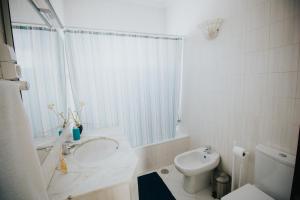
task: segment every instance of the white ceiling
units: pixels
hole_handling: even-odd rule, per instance
[[[115,0],[118,1],[123,2],[134,3],[146,6],[150,6],[163,8],[167,6],[172,0]]]

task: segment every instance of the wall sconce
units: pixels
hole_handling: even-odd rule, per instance
[[[218,35],[222,25],[224,21],[222,18],[215,18],[217,19],[208,20],[203,23],[204,24],[199,25],[199,26],[203,33],[205,37],[209,40],[215,39]]]

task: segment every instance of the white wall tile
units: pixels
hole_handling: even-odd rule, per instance
[[[299,14],[297,14],[294,18],[295,31],[293,32],[295,32],[294,37],[294,42],[296,43],[300,43],[300,33],[299,35],[300,29],[300,12],[299,10]],[[300,5],[298,9],[300,10]]]
[[[184,65],[183,86],[183,126],[187,129],[191,139],[191,144],[193,148],[206,144],[212,145],[221,155],[223,169],[230,173],[233,141],[248,149],[251,153],[247,168],[248,176],[247,181],[253,181],[254,157],[255,146],[259,143],[280,149],[295,155],[299,128],[300,103],[296,101],[300,100],[300,75],[296,76],[300,68],[300,52],[299,48],[300,36],[300,0],[257,0],[241,1],[227,0],[223,2],[207,0],[201,1],[207,3],[205,7],[201,7],[199,1],[187,0],[196,9],[192,11],[183,8],[187,1],[176,1],[176,5],[172,7],[172,12],[188,12],[189,16],[181,15],[181,23],[187,22],[191,25],[189,15],[199,19],[193,26],[197,27],[198,22],[221,15],[215,10],[233,7],[240,8],[239,12],[234,12],[225,19],[224,27],[220,32],[219,37],[212,41],[200,40],[201,34],[193,38],[186,38],[186,42],[193,45],[184,48],[191,52],[183,61],[189,65]],[[184,28],[174,18],[173,25],[178,29]],[[190,66],[198,66],[197,70]]]
[[[299,49],[298,52],[299,50],[298,63],[298,71],[300,71],[300,42],[299,44],[298,47],[299,45]]]
[[[270,72],[284,72],[297,71],[298,69],[299,48],[299,46],[298,44],[294,44],[292,45],[284,46],[277,48],[271,49],[270,54],[270,59],[269,57],[270,63]]]
[[[135,149],[135,151],[139,160],[138,165],[136,170],[137,174],[139,174],[149,170],[160,168],[164,166],[170,165],[172,164],[175,157],[177,155],[186,151],[190,148],[190,140],[189,136],[187,136],[180,138],[176,138],[168,141],[143,147],[139,147]]]
[[[130,200],[131,198],[130,190],[130,186],[127,184],[120,184],[120,185],[113,187],[107,188],[100,190],[92,192],[82,195],[74,197],[72,197],[72,199],[77,200]]]
[[[255,52],[246,53],[245,56],[245,73],[248,74],[256,74],[267,73],[269,70],[269,51],[257,51]]]
[[[298,0],[296,0],[295,5],[294,9],[295,7],[295,14],[294,15],[299,17],[300,13],[300,1]]]
[[[297,72],[288,72],[286,73],[274,73],[270,74],[270,82],[272,90],[271,91],[271,95],[275,98],[295,98],[296,96]]]
[[[247,13],[248,11],[248,15],[246,16],[247,22],[246,20],[247,26],[247,30],[252,30],[256,29],[261,28],[269,24],[270,18],[270,1],[263,1],[259,3],[254,5],[254,6],[248,8]]]
[[[263,74],[261,75],[250,75],[245,77],[245,81],[244,96],[245,100],[244,111],[248,114],[255,115],[255,116],[263,114],[262,113],[264,96],[267,92],[267,86],[268,82],[267,81],[268,76],[267,74]]]
[[[300,21],[298,16],[294,16],[296,17],[291,17],[271,24],[270,33],[270,48],[277,47],[292,44],[298,43],[299,41],[300,36],[299,31],[300,30],[299,26]]]
[[[270,1],[268,0],[254,0],[250,1],[243,2],[241,3],[247,7],[247,8],[251,8],[259,4],[260,4]]]
[[[295,102],[295,107],[293,115],[292,125],[294,126],[298,126],[299,128],[300,124],[300,99],[296,99]]]
[[[299,99],[300,99],[300,72],[298,70],[297,82],[297,84],[296,89],[297,87],[296,98]]]
[[[246,33],[246,52],[260,51],[265,50],[269,47],[269,27],[265,27],[263,28],[262,28],[250,31]]]
[[[271,0],[271,21],[273,22],[289,18],[289,17],[294,16],[294,15],[296,11],[296,2],[299,0]]]

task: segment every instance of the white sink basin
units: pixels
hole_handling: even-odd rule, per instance
[[[100,137],[92,139],[91,139],[84,142],[77,146],[74,151],[73,154],[74,159],[80,164],[89,166],[93,166],[98,164],[110,157],[118,151],[119,145],[118,141],[115,140],[110,138],[104,137]]]

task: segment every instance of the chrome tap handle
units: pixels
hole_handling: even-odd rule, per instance
[[[210,153],[212,149],[211,145],[205,145],[205,147],[204,152],[209,153]]]
[[[68,144],[69,143],[63,143],[62,146],[62,153],[65,155],[69,155],[71,153],[70,148]]]

